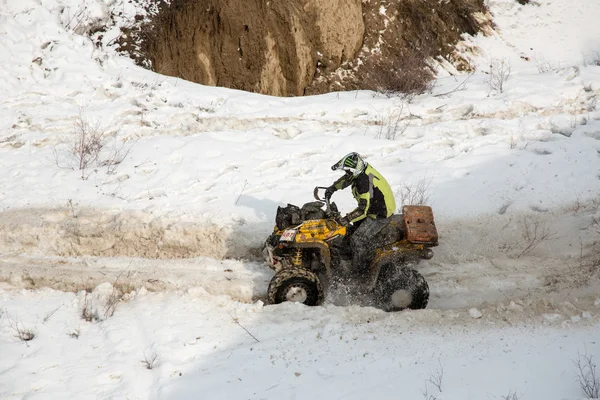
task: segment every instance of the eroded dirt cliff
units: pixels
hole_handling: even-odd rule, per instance
[[[279,96],[294,96],[352,89],[381,89],[386,86],[396,86],[391,90],[406,91],[421,90],[432,77],[426,59],[441,56],[460,64],[453,56],[454,47],[463,33],[476,34],[489,19],[482,0],[295,0],[277,1],[255,0],[174,0],[169,3],[162,3],[150,19],[129,28],[121,49],[127,50],[134,39],[139,45],[138,62],[148,65],[157,72],[207,85],[219,86]],[[408,85],[399,85],[397,79],[410,81]]]

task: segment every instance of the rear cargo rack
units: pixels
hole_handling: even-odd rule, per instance
[[[402,209],[406,231],[406,240],[412,243],[423,244],[433,246],[438,246],[438,233],[435,224],[432,209],[428,206],[423,206],[405,205]]]

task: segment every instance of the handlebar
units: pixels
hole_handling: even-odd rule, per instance
[[[330,199],[325,197],[324,199],[321,199],[318,194],[319,190],[325,190],[328,188],[326,187],[322,187],[316,186],[313,192],[313,194],[315,199],[317,200],[325,203],[326,209],[325,211],[327,216],[329,216],[337,220],[338,219],[340,218],[340,213],[338,212],[333,211],[331,206]]]

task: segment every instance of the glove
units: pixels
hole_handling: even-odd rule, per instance
[[[336,190],[334,186],[331,186],[327,188],[325,192],[325,198],[326,200],[330,200],[333,194]]]
[[[340,224],[343,226],[348,226],[350,222],[347,217],[342,217],[340,220]]]

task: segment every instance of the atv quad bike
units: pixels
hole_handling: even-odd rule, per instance
[[[320,198],[318,192],[322,187],[316,187],[314,191],[315,202],[306,203],[302,208],[289,204],[285,207],[278,207],[274,230],[267,240],[263,252],[268,265],[276,272],[268,287],[268,302],[273,305],[286,301],[298,302],[312,306],[322,304],[329,283],[341,279],[350,279],[362,294],[368,293],[370,304],[387,311],[398,311],[406,308],[421,309],[427,306],[429,295],[428,284],[422,275],[411,267],[423,259],[433,258],[433,251],[429,248],[438,245],[438,236],[431,208],[426,206],[404,206],[401,215],[394,215],[388,218],[388,223],[377,236],[377,242],[373,243],[372,256],[367,271],[347,271],[351,259],[350,236],[353,228],[344,226],[340,223],[341,216],[335,204]]]

